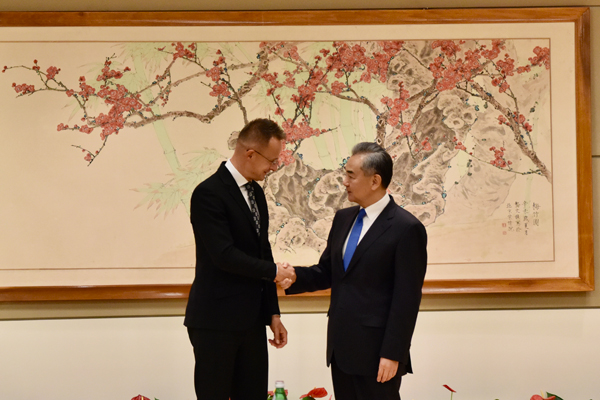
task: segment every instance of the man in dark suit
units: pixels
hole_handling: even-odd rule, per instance
[[[331,300],[328,314],[327,363],[331,368],[336,400],[365,400],[400,399],[399,392],[401,376],[412,371],[409,350],[419,308],[427,261],[427,237],[425,228],[417,218],[396,204],[386,190],[392,178],[393,168],[392,159],[386,151],[374,143],[359,143],[353,148],[352,155],[345,166],[346,174],[344,181],[349,200],[360,205],[338,211],[333,220],[326,247],[317,265],[309,267],[295,267],[296,279],[286,293],[293,294],[331,288]],[[285,281],[281,287],[287,287],[292,281]]]
[[[285,142],[285,134],[275,122],[265,119],[250,121],[241,131],[232,158],[223,163],[215,173],[196,187],[191,198],[191,218],[196,244],[196,275],[190,291],[184,323],[188,330],[196,361],[194,379],[197,398],[208,400],[265,400],[268,388],[268,357],[265,325],[269,325],[274,334],[271,344],[280,349],[287,343],[287,332],[281,322],[275,282],[293,275],[293,269],[274,263],[268,236],[268,212],[266,200],[261,186],[256,182],[264,179],[266,174],[277,169],[279,155]]]

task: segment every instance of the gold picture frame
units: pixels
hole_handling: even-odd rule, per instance
[[[517,29],[528,23],[545,24],[568,27],[573,34],[567,41],[571,43],[573,57],[563,61],[566,69],[573,71],[574,82],[568,84],[567,89],[573,92],[573,102],[565,105],[573,109],[572,132],[566,132],[564,140],[574,141],[576,154],[573,165],[568,165],[576,175],[576,183],[568,183],[568,179],[554,181],[554,191],[576,191],[576,200],[570,205],[570,212],[577,220],[566,234],[577,238],[576,267],[570,266],[577,273],[542,275],[524,277],[516,275],[483,277],[459,276],[455,279],[442,271],[439,278],[426,279],[423,291],[427,294],[591,291],[594,287],[592,204],[590,74],[590,12],[588,8],[524,8],[519,9],[377,10],[209,12],[0,12],[0,35],[4,31],[22,33],[34,28],[60,29],[69,28],[71,33],[79,31],[95,31],[88,28],[140,29],[149,28],[189,28],[202,27],[225,31],[234,27],[274,29],[273,40],[278,40],[276,33],[287,27],[310,27],[315,30],[323,29],[330,35],[349,26],[398,28],[398,39],[402,39],[402,28],[432,26],[465,27],[477,27],[476,37],[480,37],[485,29],[493,30],[497,24],[514,25]],[[87,281],[81,284],[57,285],[47,281],[42,284],[0,287],[0,302],[83,300],[180,299],[188,297],[189,284],[149,284],[133,282],[127,284],[105,285]],[[561,145],[560,141],[552,145],[555,149]],[[328,295],[327,291],[311,295]],[[111,271],[120,269],[117,264]],[[0,36],[0,42],[7,41]]]

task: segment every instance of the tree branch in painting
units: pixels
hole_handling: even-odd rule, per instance
[[[79,112],[80,124],[59,123],[56,129],[99,135],[97,148],[72,145],[84,153],[84,159],[90,166],[112,143],[112,137],[126,130],[185,118],[208,124],[222,117],[226,110],[239,110],[240,127],[253,118],[269,116],[278,121],[287,134],[287,141],[280,158],[280,169],[266,179],[265,188],[270,204],[273,243],[282,251],[292,251],[300,246],[323,247],[333,212],[348,204],[342,183],[346,152],[341,156],[323,155],[325,168],[305,159],[302,144],[309,140],[334,140],[337,149],[349,149],[360,139],[372,140],[386,148],[394,160],[394,179],[388,190],[399,203],[429,226],[444,212],[450,189],[464,201],[478,203],[482,212],[490,214],[501,204],[516,176],[533,175],[552,183],[552,172],[548,167],[548,154],[539,143],[548,139],[550,133],[537,127],[539,120],[547,128],[547,117],[538,113],[539,104],[549,98],[550,51],[548,47],[533,45],[526,56],[514,40],[485,40],[382,41],[342,42],[182,43],[155,45],[148,51],[160,58],[158,72],[153,77],[146,64],[131,56],[133,68],[114,55],[105,57],[103,65],[91,80],[82,75],[75,85],[59,79],[60,68],[52,66],[42,68],[35,59],[32,66],[5,66],[2,72],[17,69],[29,70],[37,79],[36,83],[11,84],[18,97],[30,96],[46,91],[74,99]],[[171,212],[182,204],[186,206],[194,186],[208,175],[221,157],[214,150],[205,150],[182,167],[166,130],[156,134],[175,176],[164,183],[150,184],[138,190],[146,195],[141,204],[156,205],[158,214]],[[198,87],[199,100],[188,103],[194,108],[170,107],[171,97],[186,87]],[[452,182],[446,177],[450,168],[460,166],[464,172]],[[142,77],[143,84],[125,83],[127,75]],[[486,196],[485,187],[494,187],[495,201]],[[358,128],[348,118],[363,123],[361,137]]]

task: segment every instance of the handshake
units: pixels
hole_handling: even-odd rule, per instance
[[[283,290],[288,289],[296,280],[296,274],[294,268],[288,262],[284,262],[277,263],[277,273],[275,281]]]

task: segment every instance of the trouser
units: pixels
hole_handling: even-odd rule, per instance
[[[339,368],[335,359],[335,355],[333,355],[331,366],[331,371],[334,391],[336,400],[400,400],[400,396],[399,391],[402,377],[398,374],[388,381],[383,383],[377,382],[377,376],[367,376],[347,374]]]
[[[253,328],[243,331],[226,331],[188,328],[188,332],[194,351],[195,363],[194,380],[197,400],[266,400],[268,388],[268,359],[266,329],[264,325],[257,323]]]

